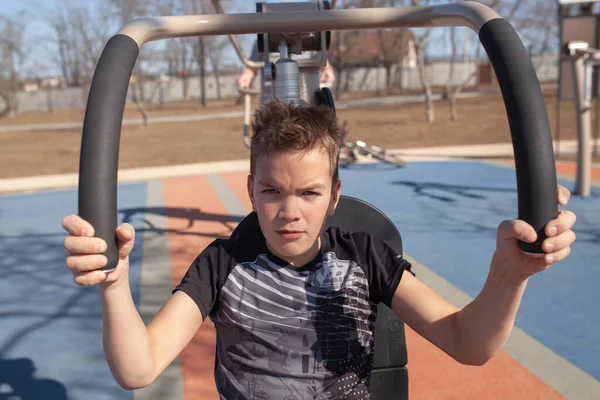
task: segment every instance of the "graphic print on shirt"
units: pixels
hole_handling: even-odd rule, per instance
[[[238,264],[229,275],[221,291],[215,323],[219,337],[217,353],[218,361],[215,377],[220,391],[228,399],[227,393],[246,393],[250,399],[327,399],[342,395],[352,398],[368,398],[369,374],[372,366],[373,330],[376,306],[369,299],[369,285],[363,270],[353,261],[339,260],[333,252],[327,252],[313,269],[297,271],[291,266],[283,267],[269,260],[266,255],[261,255],[253,262]]]

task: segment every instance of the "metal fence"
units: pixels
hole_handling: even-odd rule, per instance
[[[82,108],[86,105],[89,87],[76,88],[54,89],[29,92],[22,91],[17,94],[17,113],[36,111],[45,111],[69,108]],[[196,76],[186,79],[172,78],[167,81],[158,79],[152,82],[144,82],[139,86],[138,93],[144,103],[156,105],[173,102],[200,98],[200,79]],[[340,84],[343,91],[373,91],[386,89],[386,69],[373,67],[350,69],[338,72],[337,84]],[[221,98],[230,98],[238,96],[235,84],[237,78],[237,74],[220,74],[219,83],[220,94],[217,90],[217,80],[213,75],[206,78],[206,99],[216,99],[219,93]],[[390,72],[390,88],[413,89],[421,89],[421,82],[417,68],[393,68]],[[453,83],[468,86],[474,86],[479,82],[480,66],[474,62],[455,63]],[[446,61],[437,61],[425,66],[425,76],[433,86],[443,86],[448,82],[450,63]],[[549,56],[542,59],[532,59],[537,68],[540,81],[556,80],[558,76],[557,57]],[[127,98],[128,104],[134,100],[132,87],[130,87]]]

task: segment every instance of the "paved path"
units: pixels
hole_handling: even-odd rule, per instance
[[[77,288],[65,268],[60,221],[66,215],[76,211],[76,189],[0,196],[0,278],[0,398],[87,399],[204,399],[217,398],[212,375],[215,335],[211,322],[206,322],[183,353],[156,383],[141,391],[127,392],[116,386],[102,355],[99,293],[95,288]],[[503,353],[482,368],[460,366],[408,329],[410,399],[456,398],[461,399],[593,399],[600,393],[600,348],[596,337],[600,326],[600,271],[596,268],[600,253],[600,192],[596,187],[590,199],[573,198],[568,207],[578,213],[577,241],[570,259],[531,279],[516,321],[517,326]],[[459,307],[475,296],[484,281],[494,245],[494,234],[499,221],[516,216],[515,174],[511,166],[499,166],[476,161],[411,162],[402,170],[374,164],[358,165],[341,171],[344,193],[369,201],[387,214],[402,232],[406,254],[414,263],[417,276]],[[137,228],[136,246],[132,255],[131,283],[134,299],[145,321],[150,320],[200,250],[216,237],[227,236],[249,209],[245,188],[246,165],[228,169],[221,167],[121,184],[119,188],[119,219],[133,224]],[[571,173],[561,162],[557,167],[561,176]],[[560,180],[569,187],[572,180]]]
[[[512,143],[492,144],[434,147],[403,149],[391,149],[390,152],[399,154],[407,161],[451,161],[503,157],[510,157],[513,153]],[[249,159],[168,166],[164,167],[149,167],[119,170],[118,179],[120,183],[136,182],[180,176],[185,176],[233,171],[249,167]],[[0,193],[5,193],[77,187],[78,181],[78,173],[46,175],[41,176],[0,179]],[[573,140],[564,140],[559,143],[563,154],[575,154],[577,147],[577,142]],[[600,141],[596,144],[600,147]]]

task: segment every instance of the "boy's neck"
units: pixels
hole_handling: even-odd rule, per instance
[[[317,257],[320,251],[322,243],[321,242],[321,233],[311,248],[306,252],[292,259],[281,254],[280,254],[273,249],[268,242],[266,244],[268,249],[272,254],[296,268],[299,268],[307,264]]]

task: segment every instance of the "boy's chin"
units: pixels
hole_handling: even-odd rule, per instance
[[[277,253],[279,257],[289,262],[289,260],[294,260],[303,256],[311,250],[305,246],[300,245],[296,243],[286,243],[275,247],[274,249]]]

